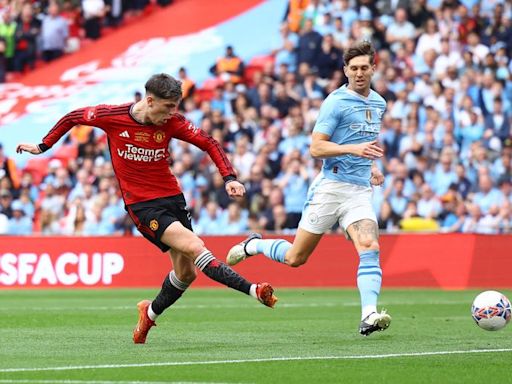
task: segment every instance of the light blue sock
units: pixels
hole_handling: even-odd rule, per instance
[[[273,260],[281,263],[285,263],[285,255],[288,249],[291,248],[292,244],[285,240],[281,239],[264,239],[266,240],[258,239],[253,239],[250,243],[254,242],[255,248],[258,253],[263,253],[267,257]]]
[[[359,253],[360,261],[357,276],[357,285],[360,292],[362,312],[362,317],[363,319],[371,313],[376,311],[377,302],[380,291],[382,280],[382,271],[379,262],[379,251],[375,250],[367,250]]]

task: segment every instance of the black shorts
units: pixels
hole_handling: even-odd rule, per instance
[[[147,239],[154,244],[164,252],[168,251],[170,247],[160,241],[165,229],[173,222],[178,221],[188,229],[192,230],[189,210],[186,209],[186,202],[183,194],[174,196],[161,198],[128,205],[126,208],[140,233]]]

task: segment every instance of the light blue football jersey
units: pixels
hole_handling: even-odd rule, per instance
[[[325,134],[330,136],[330,141],[339,144],[356,144],[375,140],[380,132],[382,116],[386,108],[386,100],[376,92],[371,90],[367,98],[347,88],[346,84],[328,95],[322,104],[318,118],[313,131]],[[322,171],[326,178],[364,186],[370,186],[372,160],[348,154],[324,159]]]

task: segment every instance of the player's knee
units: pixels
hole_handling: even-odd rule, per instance
[[[193,259],[202,253],[205,249],[204,243],[201,239],[197,238],[196,239],[187,244],[181,251],[187,255],[188,257]]]
[[[307,260],[309,255],[308,255],[304,253],[291,253],[286,255],[286,263],[290,266],[296,268],[306,263]]]
[[[359,242],[359,248],[363,249],[364,250],[374,250],[379,251],[379,242],[376,240],[372,238],[367,238],[365,239],[361,239]]]

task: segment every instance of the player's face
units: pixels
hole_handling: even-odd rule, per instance
[[[176,112],[179,104],[179,100],[162,99],[157,97],[148,97],[148,116],[152,124],[157,125],[162,125],[166,123]]]
[[[344,72],[347,78],[349,83],[348,88],[362,95],[367,96],[369,92],[370,88],[371,80],[375,70],[375,65],[372,65],[370,61],[370,56],[365,55],[363,56],[357,56],[351,59],[348,64],[344,68]]]

